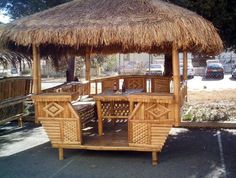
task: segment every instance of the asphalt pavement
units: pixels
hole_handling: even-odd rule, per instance
[[[42,178],[47,177],[71,177],[94,178],[143,178],[184,178],[188,177],[192,178],[207,177],[211,178],[214,177],[232,178],[236,177],[236,130],[231,130],[221,129],[217,130],[197,129],[189,129],[173,128],[162,151],[159,155],[159,162],[157,166],[152,166],[151,161],[151,154],[143,152],[115,152],[76,150],[65,150],[65,158],[62,162],[58,160],[58,150],[52,148],[42,127],[37,127],[27,122],[23,128],[17,128],[16,123],[12,123],[4,127],[0,127],[0,178],[9,177],[38,177]]]
[[[231,74],[225,74],[224,77],[224,79],[212,78],[207,79],[203,77],[199,76],[195,76],[193,79],[189,79],[188,82],[188,90],[190,91],[203,90],[208,91],[219,90],[236,89],[236,80],[232,78]]]

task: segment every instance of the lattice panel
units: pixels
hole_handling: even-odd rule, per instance
[[[148,144],[148,125],[145,123],[132,123],[132,142],[135,144]]]
[[[129,103],[127,102],[117,102],[116,104],[115,102],[113,109],[114,115],[119,116],[128,116],[129,114]]]
[[[76,121],[64,121],[64,142],[68,142],[66,143],[70,142],[72,143],[74,142],[78,142],[77,131]]]
[[[102,105],[102,115],[105,116],[128,116],[129,114],[129,103],[127,102],[116,102],[112,103],[108,102],[103,102]]]
[[[111,103],[109,102],[102,102],[102,107],[101,105],[102,110],[101,108],[102,112],[102,115],[105,116],[111,116],[112,112],[111,114],[112,107],[111,109]]]
[[[53,102],[49,104],[44,107],[43,110],[44,111],[48,114],[53,117],[57,116],[59,114],[64,111],[64,108],[58,104],[54,102]]]
[[[126,79],[126,87],[129,89],[144,89],[145,88],[144,85],[144,80],[143,79],[139,79],[136,78],[132,79]]]

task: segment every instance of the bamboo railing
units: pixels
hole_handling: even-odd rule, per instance
[[[152,93],[158,92],[162,92],[169,93],[170,89],[169,85],[171,78],[167,77],[156,76],[140,75],[128,75],[130,76],[125,75],[121,76],[107,77],[100,78],[98,79],[94,79],[89,82],[75,82],[67,83],[51,88],[43,90],[43,93],[49,93],[66,92],[71,93],[76,92],[80,95],[88,95],[92,96],[103,92],[109,89],[113,89],[114,82],[116,82],[118,87],[116,88],[121,89],[121,84],[124,80],[126,88],[127,89],[142,89],[143,92]]]
[[[13,77],[11,78],[6,78],[0,79],[0,101],[7,99],[13,98],[21,96],[25,96],[31,93],[32,91],[32,80],[31,78],[21,77]]]
[[[32,80],[31,78],[23,77],[14,77],[10,78],[4,78],[0,80],[0,125],[10,121],[18,119],[20,127],[21,126],[22,126],[22,117],[24,109],[23,103],[29,96],[29,95],[32,91]]]

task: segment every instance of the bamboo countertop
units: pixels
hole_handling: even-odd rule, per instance
[[[127,90],[125,93],[119,92],[114,93],[112,90],[109,90],[97,95],[96,95],[92,97],[96,100],[107,101],[128,101],[139,102],[139,101],[143,102],[147,102],[154,101],[160,103],[172,103],[174,99],[174,95],[169,93],[145,93],[141,91],[143,90],[137,89],[129,89],[131,90]]]
[[[71,93],[69,92],[61,92],[59,93],[44,93],[36,95],[34,95],[33,94],[32,99],[38,101],[42,101],[46,99],[46,100],[50,99],[52,101],[62,101],[60,100],[67,101],[71,101],[75,99],[78,95],[76,92]]]
[[[104,92],[97,95],[95,95],[92,97],[96,100],[107,101],[128,101],[128,96],[135,93],[142,93],[143,90],[141,89],[130,89],[126,90],[126,92],[119,92],[121,91],[113,92],[112,90],[108,90]]]
[[[128,96],[129,101],[138,102],[150,102],[152,101],[160,103],[172,103],[174,99],[174,95],[169,93],[135,93],[137,94],[132,94]]]

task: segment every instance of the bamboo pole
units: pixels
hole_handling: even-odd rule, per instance
[[[180,122],[181,122],[180,113],[180,80],[179,63],[179,59],[178,50],[175,42],[174,41],[172,48],[172,62],[173,74],[174,90],[175,106],[175,126],[179,126]]]
[[[37,62],[37,57],[38,59],[37,54],[37,48],[35,44],[32,45],[33,61],[33,66],[32,64],[33,68],[33,93],[35,94],[39,94],[38,91],[38,73],[37,69],[38,71]]]
[[[40,49],[37,45],[36,49],[37,47],[37,69],[38,83],[38,93],[41,93],[41,69],[40,54]]]
[[[102,118],[103,120],[102,115],[102,107],[101,109],[102,105],[101,107],[101,102],[102,101],[98,100],[96,102],[97,107],[98,121],[98,132],[99,136],[102,136],[103,134],[103,123]]]
[[[152,153],[152,165],[155,166],[156,166],[158,162],[158,158],[157,153],[158,152],[154,151]]]
[[[86,77],[85,77],[87,81],[90,81],[91,78],[90,73],[91,64],[90,55],[91,53],[89,49],[86,49],[85,59],[86,71]]]

